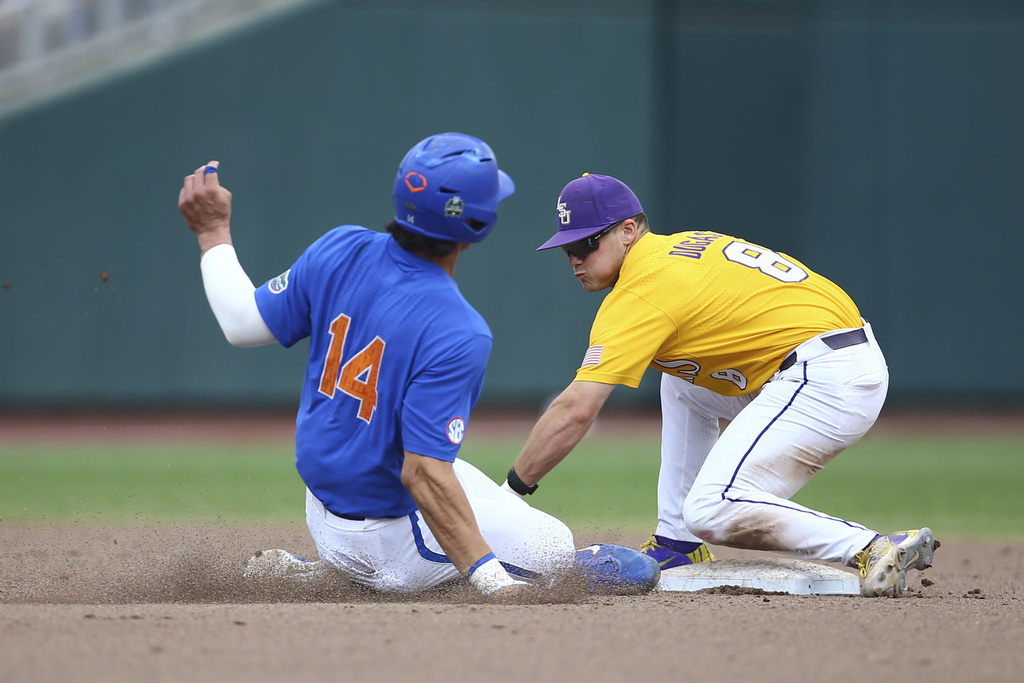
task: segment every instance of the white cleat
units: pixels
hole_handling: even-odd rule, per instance
[[[325,567],[321,561],[311,561],[279,548],[262,551],[258,551],[248,562],[242,576],[247,579],[268,578],[289,579],[303,581],[308,581],[313,579],[324,571]]]
[[[882,596],[899,597],[906,589],[906,570],[911,569],[923,570],[931,566],[935,549],[941,546],[928,527],[917,530],[902,531],[878,537],[857,555],[857,563],[860,574],[862,596]]]

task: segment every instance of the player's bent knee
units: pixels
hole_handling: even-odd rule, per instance
[[[524,546],[528,550],[524,560],[530,570],[543,574],[547,574],[564,570],[571,566],[575,551],[575,541],[572,531],[561,521],[542,512],[543,518],[539,518],[539,527]]]
[[[690,495],[684,504],[683,513],[684,521],[688,530],[695,535],[705,540],[711,540],[720,535],[723,521],[721,511],[724,502],[720,496],[711,496],[697,497]]]
[[[555,567],[559,569],[570,564],[575,553],[575,540],[572,531],[565,525],[560,523],[556,533],[553,534],[551,545],[552,553],[554,559],[550,561]]]

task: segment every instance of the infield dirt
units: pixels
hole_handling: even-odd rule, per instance
[[[255,549],[281,547],[313,553],[305,529],[214,527],[53,527],[0,524],[0,681],[278,681],[301,680],[376,681],[615,681],[637,677],[654,680],[685,678],[694,673],[713,680],[812,681],[861,681],[880,677],[932,681],[1020,681],[1024,667],[1023,545],[945,541],[929,571],[911,574],[909,596],[898,599],[778,595],[723,589],[694,593],[655,593],[631,598],[563,594],[551,605],[488,605],[461,588],[408,599],[380,597],[339,583],[299,587],[248,584],[240,579],[242,567]],[[635,545],[644,539],[607,538],[598,539]],[[721,557],[743,556],[728,549],[715,549]]]
[[[607,597],[568,592],[546,605],[488,605],[462,586],[412,598],[386,598],[336,582],[300,587],[243,582],[240,571],[253,551],[274,547],[315,554],[303,527],[172,526],[162,525],[96,527],[0,523],[0,682],[57,681],[247,681],[532,681],[710,680],[715,681],[863,681],[894,679],[932,682],[1024,681],[1024,543],[982,542],[943,538],[932,569],[909,574],[910,595],[897,599],[832,596],[792,596],[723,589],[692,593],[659,593],[630,597]],[[597,530],[576,529],[579,545],[599,540],[636,547],[643,539]],[[749,557],[751,553],[715,548],[719,557]]]

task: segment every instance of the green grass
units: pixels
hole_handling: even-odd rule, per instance
[[[537,492],[527,499],[531,504],[560,518],[572,527],[597,527],[625,531],[651,531],[657,520],[656,489],[660,455],[658,439],[586,438],[562,463],[546,476]],[[478,445],[474,442],[464,446],[462,456],[497,481],[502,483],[524,442],[507,440]]]
[[[143,523],[192,521],[257,522],[302,522],[304,518],[303,485],[294,469],[290,443],[257,446],[216,446],[166,445],[85,447],[51,446],[22,449],[0,447],[0,481],[4,489],[0,502],[0,517],[5,521],[68,523]]]
[[[0,519],[9,522],[149,524],[166,522],[303,523],[303,486],[295,472],[289,442],[260,445],[208,446],[184,445],[79,447],[58,445],[0,447]],[[794,498],[801,504],[884,531],[928,525],[941,537],[1024,538],[1024,437],[974,435],[951,437],[870,436],[842,454]],[[656,435],[645,439],[608,438],[586,439],[544,482],[530,503],[565,520],[572,527],[647,533],[656,523],[656,487],[659,453]],[[465,445],[463,456],[500,482],[521,446],[521,440],[476,440]]]
[[[869,436],[842,453],[794,497],[795,502],[885,532],[928,525],[941,537],[1024,538],[1024,436],[986,436],[973,434],[953,437]],[[652,531],[656,522],[656,487],[659,459],[659,444],[656,437],[637,441],[620,440],[586,441],[545,478],[531,503],[565,520],[571,526],[594,526],[641,532]],[[507,444],[498,449],[470,451],[466,457],[500,482],[517,452],[519,444]],[[496,460],[493,452],[500,450],[503,454]]]
[[[882,532],[928,525],[941,537],[1024,538],[1024,436],[987,436],[979,435],[920,438],[905,436],[869,437],[846,451],[810,482],[794,499],[808,506],[859,522]]]

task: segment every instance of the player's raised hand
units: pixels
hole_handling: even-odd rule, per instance
[[[200,244],[204,251],[214,245],[203,242],[230,243],[231,193],[219,183],[219,161],[212,160],[207,164],[198,168],[193,174],[186,176],[179,194],[178,206],[188,226],[200,239]]]

